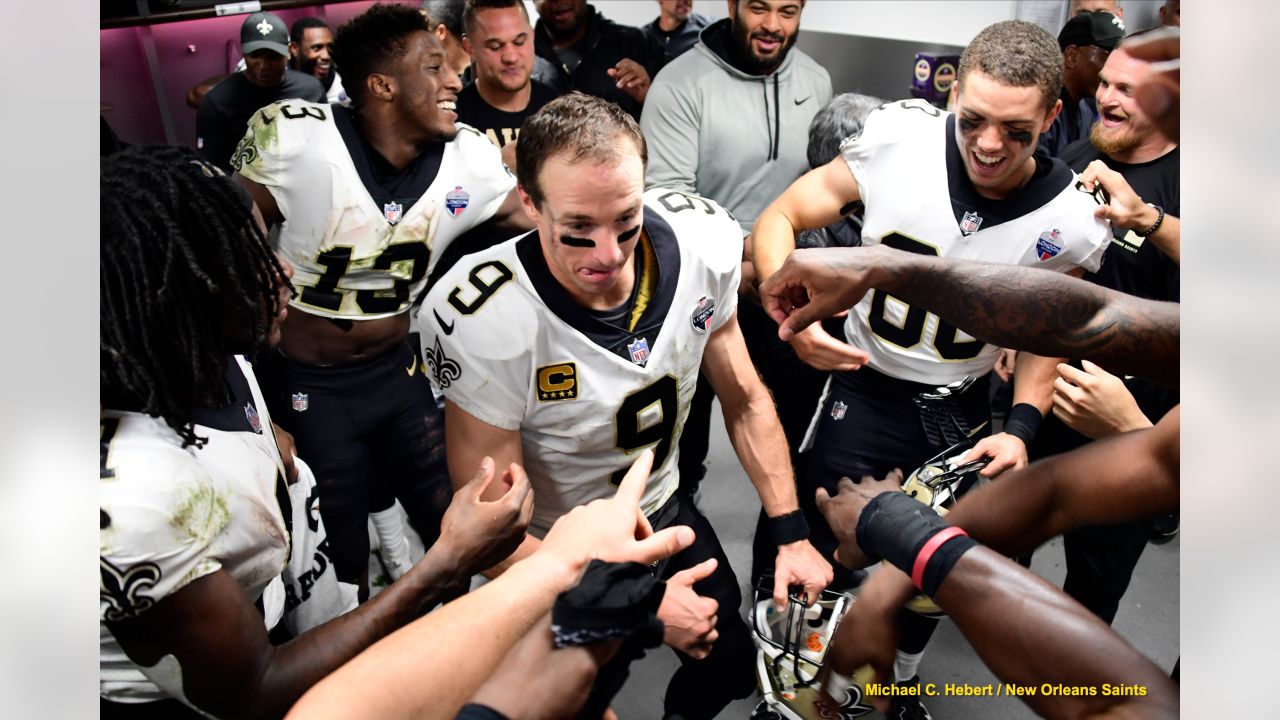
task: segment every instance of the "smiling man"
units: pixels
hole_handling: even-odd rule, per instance
[[[511,222],[512,229],[529,228],[513,190],[514,180],[488,139],[469,129],[459,132],[453,105],[461,84],[419,11],[399,5],[376,5],[338,29],[333,55],[345,77],[353,107],[290,101],[272,104],[255,115],[232,160],[240,181],[253,195],[267,224],[279,226],[279,251],[293,264],[295,296],[278,351],[264,364],[262,384],[276,421],[295,435],[299,452],[312,461],[339,578],[367,589],[368,545],[366,514],[387,508],[398,497],[427,546],[439,532],[439,513],[447,504],[451,489],[441,446],[440,414],[413,343],[409,342],[410,312],[439,256],[466,231],[484,222]]]
[[[1102,286],[1142,298],[1176,302],[1180,300],[1180,272],[1177,248],[1180,232],[1180,146],[1164,137],[1137,103],[1132,91],[1151,75],[1151,64],[1130,55],[1123,44],[1107,58],[1096,94],[1099,114],[1088,139],[1067,146],[1061,157],[1071,168],[1088,176],[1100,174],[1100,181],[1112,199],[1107,211],[1113,226],[1113,236],[1101,270],[1084,277]],[[1150,535],[1167,538],[1178,529],[1176,515],[1157,520],[1078,528],[1063,535],[1067,571],[1064,590],[1108,623],[1113,620]],[[1123,386],[1133,398],[1117,406],[1128,410],[1123,429],[1157,422],[1179,402],[1178,389],[1156,385],[1137,378],[1124,378]],[[1032,449],[1032,459],[1060,453],[1088,444],[1090,439],[1055,415],[1047,417]],[[1076,386],[1090,386],[1089,380],[1064,369],[1062,384],[1074,377],[1066,392],[1074,394]],[[1089,374],[1105,376],[1105,371],[1094,371]]]
[[[531,79],[535,58],[533,28],[522,0],[473,0],[464,7],[463,22],[467,33],[462,43],[471,57],[475,81],[462,89],[458,96],[457,108],[459,120],[486,134],[495,145],[503,147],[516,140],[524,120],[556,97],[557,93],[549,86]]]
[[[1077,274],[1098,269],[1110,236],[1106,223],[1094,217],[1095,199],[1075,188],[1076,176],[1061,162],[1034,153],[1039,135],[1047,129],[1061,108],[1062,56],[1055,40],[1035,24],[1008,20],[986,28],[970,43],[960,61],[956,115],[945,113],[922,101],[893,102],[870,114],[862,133],[845,141],[838,158],[799,179],[761,215],[754,232],[755,266],[763,279],[773,274],[793,247],[795,232],[834,223],[851,202],[865,203],[863,243],[885,245],[910,252],[1038,267]],[[932,314],[876,290],[851,309],[845,324],[846,338],[870,357],[860,370],[834,372],[812,429],[807,478],[832,492],[839,477],[883,476],[896,467],[908,472],[942,449],[929,441],[915,401],[920,394],[973,375],[981,380],[955,399],[955,409],[971,429],[990,421],[987,377],[1000,350],[967,335]],[[1019,358],[1013,407],[1002,434],[984,439],[978,451],[993,457],[991,473],[1026,463],[1026,447],[1050,402],[1053,364],[1024,352]],[[898,682],[914,684],[921,653],[936,621],[924,619],[904,629],[896,672]],[[811,504],[815,488],[800,489],[812,525],[823,521]],[[805,334],[826,334],[816,325],[797,336],[803,346]],[[897,703],[919,705],[916,698],[898,698]]]
[[[322,103],[325,99],[325,91],[319,80],[306,74],[289,69],[290,39],[283,21],[272,13],[255,13],[248,16],[241,27],[241,49],[244,54],[245,68],[220,81],[199,100],[196,119],[197,148],[202,156],[225,171],[230,171],[230,158],[252,115],[264,106],[280,100],[294,98]]]
[[[520,197],[537,230],[467,258],[442,277],[428,295],[418,319],[426,356],[445,395],[448,462],[456,484],[463,468],[484,456],[525,465],[536,496],[531,533],[512,561],[530,554],[556,518],[597,498],[610,496],[638,451],[653,447],[656,457],[640,507],[655,530],[681,523],[695,529],[696,543],[656,569],[667,582],[660,610],[666,643],[678,651],[682,664],[667,688],[665,717],[712,718],[732,699],[744,697],[754,689],[752,640],[739,613],[740,588],[711,525],[689,498],[679,492],[678,444],[700,368],[720,396],[729,437],[770,518],[777,551],[775,601],[785,601],[789,585],[813,598],[830,582],[832,570],[807,541],[783,434],[769,396],[746,355],[735,315],[743,240],[734,219],[711,200],[663,189],[644,190],[645,140],[634,120],[615,104],[573,92],[550,103],[527,121],[517,147]],[[626,664],[601,673],[620,681]]]
[[[807,133],[814,116],[831,100],[833,92],[828,71],[796,47],[804,0],[728,0],[729,17],[702,30],[698,44],[665,67],[652,86],[640,123],[652,150],[646,184],[702,195],[719,203],[738,220],[744,234],[748,233],[762,209],[807,169]],[[773,394],[788,438],[802,437],[809,407],[797,406],[793,374],[773,369],[784,364],[766,362],[765,358],[787,356],[791,351],[776,340],[773,324],[757,304],[742,303],[738,317],[749,351]],[[712,396],[704,380],[700,386],[682,444],[682,480],[686,492],[695,492],[705,470]]]
[[[305,16],[292,23],[290,34],[290,63],[293,68],[303,73],[311,75],[320,81],[326,92],[326,100],[331,103],[347,103],[349,99],[342,86],[342,82],[332,58],[334,40],[332,30],[323,19],[313,16]]]

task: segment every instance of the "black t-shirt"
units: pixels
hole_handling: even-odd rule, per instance
[[[456,105],[459,121],[471,126],[482,132],[498,147],[502,147],[517,138],[523,121],[558,96],[550,86],[531,80],[531,89],[529,102],[525,109],[517,112],[509,112],[497,109],[487,103],[480,95],[474,82],[468,85],[458,94]]]
[[[1102,286],[1139,297],[1163,301],[1179,301],[1179,266],[1151,243],[1116,228],[1099,273],[1086,273],[1085,278]],[[1086,139],[1067,145],[1060,158],[1078,173],[1094,160],[1100,159],[1123,177],[1143,200],[1163,207],[1168,215],[1180,216],[1179,148],[1155,160],[1137,164],[1122,163],[1105,156]],[[1074,449],[1088,443],[1089,439],[1073,431],[1051,413],[1044,421],[1028,454],[1032,460]],[[1141,410],[1151,421],[1156,422],[1180,401],[1178,389],[1161,386],[1136,378],[1127,378],[1125,383]],[[1080,367],[1078,360],[1073,365]]]
[[[1086,278],[1106,287],[1139,297],[1163,301],[1176,301],[1180,299],[1179,266],[1152,244],[1124,230],[1115,229],[1113,241],[1107,249],[1101,269],[1097,273],[1087,274]],[[1159,158],[1145,163],[1133,164],[1119,162],[1105,156],[1086,139],[1072,144],[1063,150],[1061,158],[1073,171],[1080,172],[1093,160],[1101,159],[1111,169],[1123,176],[1139,197],[1164,209],[1166,214],[1180,217],[1180,178],[1179,171],[1180,149],[1176,148]]]
[[[669,58],[665,48],[651,35],[638,28],[616,24],[600,15],[589,3],[586,7],[588,28],[586,36],[580,45],[581,58],[572,68],[566,63],[565,48],[557,51],[543,20],[539,19],[535,26],[535,54],[546,61],[548,74],[538,78],[562,94],[575,90],[614,102],[638,120],[643,105],[617,87],[616,80],[607,74],[624,58],[628,58],[643,66],[652,81]]]
[[[251,84],[240,71],[232,74],[209,91],[202,100],[198,109],[196,122],[197,150],[210,162],[229,172],[231,155],[246,132],[248,121],[258,109],[279,100],[296,99],[322,103],[326,101],[325,91],[319,80],[313,76],[286,69],[283,82],[279,87],[267,89]]]

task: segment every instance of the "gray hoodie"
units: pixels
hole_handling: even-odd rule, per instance
[[[699,44],[661,69],[649,90],[641,117],[641,126],[647,142],[649,159],[646,186],[673,189],[705,196],[731,210],[747,234],[763,209],[808,169],[806,154],[809,126],[815,114],[829,102],[833,93],[828,72],[804,52],[793,47],[777,70],[766,76],[750,75],[735,68],[712,48],[726,52],[730,22],[724,19],[703,30]]]

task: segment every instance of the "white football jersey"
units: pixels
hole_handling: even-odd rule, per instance
[[[281,586],[267,593],[268,585],[277,584],[290,553],[290,535],[276,495],[284,470],[265,403],[248,363],[238,357],[227,375],[236,398],[230,407],[197,415],[196,436],[209,439],[203,447],[182,447],[180,437],[163,420],[135,412],[102,411],[100,502],[100,694],[120,702],[143,702],[173,696],[181,699],[181,676],[172,662],[143,670],[131,663],[105,624],[137,616],[195,580],[219,570],[227,570],[252,603],[262,597],[267,624],[283,614],[287,591]]]
[[[1064,273],[1078,266],[1093,272],[1099,268],[1111,234],[1108,224],[1092,215],[1097,203],[1090,194],[1076,188],[1076,175],[1058,160],[1010,197],[997,201],[979,197],[968,178],[954,130],[955,118],[920,100],[887,104],[869,115],[861,135],[847,139],[840,149],[857,182],[864,207],[863,244],[881,244],[921,254],[1042,268]],[[937,317],[878,290],[869,293],[851,310],[844,325],[848,342],[870,354],[869,366],[895,378],[940,385],[991,371],[1000,348],[979,341]]]
[[[240,174],[270,189],[283,218],[278,249],[296,269],[292,282],[299,295],[290,304],[301,310],[326,317],[360,320],[393,316],[406,311],[422,291],[436,259],[456,237],[492,217],[516,182],[496,147],[475,129],[459,124],[456,139],[429,148],[396,188],[383,190],[373,178],[372,163],[385,163],[360,141],[348,108],[287,99],[267,106],[255,114],[230,163]]]
[[[708,336],[735,317],[743,242],[740,227],[730,214],[709,200],[662,189],[645,192],[645,275],[657,272],[657,283],[645,304],[641,293],[630,332],[618,329],[576,304],[547,268],[536,231],[475,254],[453,267],[431,289],[417,319],[425,358],[446,398],[474,417],[493,426],[521,432],[524,461],[536,497],[532,529],[541,535],[561,515],[596,498],[610,497],[639,450],[654,447],[656,461],[640,507],[649,515],[661,507],[678,487],[678,440],[688,413]]]

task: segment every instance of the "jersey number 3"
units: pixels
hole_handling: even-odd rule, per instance
[[[927,314],[923,309],[909,306],[901,325],[893,323],[885,315],[887,294],[879,290],[874,290],[867,323],[875,334],[886,341],[902,348],[910,348],[920,343],[924,334]],[[941,358],[954,361],[971,359],[979,354],[985,343],[976,340],[962,341],[957,338],[957,327],[938,317],[937,327],[933,340],[933,345]],[[890,233],[881,239],[882,244],[900,250],[926,255],[937,255],[936,248],[898,233]]]
[[[656,471],[666,460],[671,450],[678,412],[678,382],[673,375],[665,375],[653,383],[631,394],[623,400],[615,417],[615,446],[625,453],[629,454],[649,446],[654,446],[654,458],[652,468]],[[615,486],[619,486],[629,467],[612,473],[610,483]],[[659,416],[652,419],[654,405]]]

